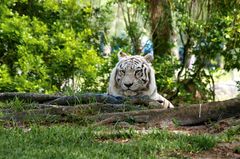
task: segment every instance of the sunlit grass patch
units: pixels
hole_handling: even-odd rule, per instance
[[[144,158],[147,156],[150,158],[154,158],[158,156],[171,156],[173,152],[197,152],[210,149],[217,143],[214,137],[206,135],[186,135],[170,133],[166,131],[157,129],[148,133],[142,133],[133,129],[127,130],[113,130],[113,128],[97,127],[82,127],[75,125],[68,125],[57,125],[49,127],[37,126],[31,126],[28,132],[23,130],[24,129],[16,128],[6,129],[1,127],[0,130],[0,154],[6,158],[74,158]]]

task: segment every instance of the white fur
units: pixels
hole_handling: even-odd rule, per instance
[[[108,90],[108,94],[115,96],[133,96],[138,95],[145,96],[149,96],[149,98],[155,100],[159,101],[163,101],[163,103],[162,104],[164,108],[174,108],[174,107],[171,102],[170,102],[165,98],[158,93],[155,79],[155,73],[153,68],[150,63],[153,59],[152,54],[151,56],[147,55],[143,57],[144,56],[137,56],[139,55],[133,56],[128,56],[124,53],[120,52],[118,56],[119,60],[119,61],[113,69],[111,73],[110,78]],[[116,69],[117,71],[117,66],[121,61],[126,60],[133,57],[140,58],[141,58],[148,67],[150,72],[150,81],[148,90],[140,91],[124,91],[121,87],[117,86],[115,79]]]

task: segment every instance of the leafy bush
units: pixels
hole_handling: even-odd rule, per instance
[[[95,10],[87,3],[78,4],[77,1],[53,1],[49,0],[43,1],[28,1],[22,0],[18,1],[12,0],[10,1],[3,1],[0,6],[1,17],[0,32],[0,61],[1,65],[0,78],[0,91],[15,91],[38,92],[50,93],[60,91],[63,83],[71,79],[74,81],[81,81],[77,89],[82,91],[93,90],[97,84],[98,70],[104,65],[103,60],[97,53],[98,47],[96,43],[98,38],[96,33],[100,26],[93,24],[93,18],[92,14],[95,14]],[[97,13],[101,18],[101,13]]]
[[[165,96],[169,96],[170,97],[174,92],[175,89],[176,91],[176,80],[174,74],[175,76],[176,70],[180,67],[179,63],[176,58],[169,55],[167,55],[160,57],[156,56],[153,62],[153,65],[155,70],[156,82],[159,92]]]

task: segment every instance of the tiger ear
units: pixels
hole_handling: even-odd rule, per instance
[[[121,60],[123,58],[129,56],[127,54],[121,51],[119,51],[118,54],[118,59]]]
[[[144,56],[144,58],[147,62],[151,63],[152,62],[154,58],[152,54],[148,54]]]

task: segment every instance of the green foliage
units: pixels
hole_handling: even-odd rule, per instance
[[[126,52],[130,52],[133,54],[140,54],[140,39],[142,35],[151,33],[152,42],[154,38],[162,40],[164,35],[154,33],[151,15],[155,15],[154,10],[149,10],[151,7],[149,2],[137,0],[137,1],[108,0],[103,2],[76,0],[71,1],[33,0],[2,0],[0,6],[0,91],[12,91],[52,93],[62,91],[76,93],[76,91],[106,92],[108,82],[109,74],[116,63],[116,53],[119,48]],[[172,55],[159,54],[163,49],[157,50],[155,45],[155,60],[153,64],[156,71],[156,81],[160,93],[164,94],[167,98],[174,99],[178,102],[190,102],[214,100],[214,93],[212,89],[214,83],[213,74],[217,72],[224,58],[224,69],[229,70],[236,68],[240,69],[239,39],[240,27],[239,21],[240,17],[240,3],[236,0],[219,1],[215,0],[205,1],[201,0],[196,2],[191,0],[175,0],[168,3],[170,8],[165,8],[166,14],[171,8],[171,14],[172,26],[169,24],[175,30],[173,34],[180,37],[180,42],[183,46],[185,53],[183,63],[178,62]],[[124,22],[127,35],[126,37],[120,37],[112,34],[114,13],[117,13],[117,22],[120,18]],[[113,54],[107,59],[103,59],[100,55],[100,44],[111,44]],[[197,59],[193,66],[189,67],[189,59],[194,55]],[[101,41],[100,33],[104,35],[104,42]],[[170,52],[171,46],[166,46],[167,52]],[[170,40],[164,43],[171,44]],[[159,19],[158,23],[163,25]],[[152,38],[153,34],[158,36]]]
[[[99,70],[99,83],[102,85],[98,85],[101,87],[101,91],[104,92],[108,91],[107,90],[107,88],[109,84],[108,84],[109,82],[110,74],[112,70],[115,66],[118,61],[117,53],[115,52],[113,53],[106,59],[105,59],[103,67],[102,66]]]
[[[175,58],[170,55],[166,55],[161,57],[155,56],[155,58],[153,62],[153,67],[154,65],[156,79],[157,87],[158,88],[160,93],[165,95],[169,95],[173,94],[173,93],[176,88],[176,84],[175,80],[173,76],[174,75],[176,70],[180,67],[179,64],[179,63],[176,58]]]
[[[172,6],[176,23],[177,33],[179,35],[185,54],[177,79],[177,97],[175,93],[175,97],[181,98],[184,101],[195,102],[196,97],[202,101],[214,100],[215,97],[212,88],[214,83],[213,74],[217,72],[222,62],[221,57],[225,58],[224,67],[228,70],[235,68],[239,68],[239,44],[238,40],[240,39],[237,29],[240,25],[238,21],[239,15],[239,3],[236,1],[225,1],[221,3],[217,1],[199,1],[195,3],[189,0],[175,0]],[[192,67],[190,67],[188,62],[192,55],[196,56],[196,61]],[[234,8],[229,9],[231,5]],[[215,5],[216,2],[219,5]]]
[[[121,0],[110,0],[111,3],[119,5],[118,6],[118,8],[120,12],[117,14],[121,13],[125,26],[125,30],[127,34],[127,36],[126,40],[128,40],[128,48],[127,52],[131,52],[131,54],[139,54],[141,53],[140,44],[141,44],[140,40],[141,36],[142,36],[147,33],[146,32],[145,29],[148,27],[147,22],[148,15],[147,6],[145,2],[140,0],[134,0],[136,1],[128,0],[123,1]],[[123,47],[126,48],[126,47],[127,46]]]
[[[93,9],[90,4],[86,3],[78,4],[77,1],[65,1],[61,2],[48,0],[44,1],[12,1],[4,1],[0,6],[1,17],[0,34],[0,61],[1,65],[0,78],[0,91],[13,91],[42,92],[49,93],[61,90],[62,84],[70,79],[76,80],[77,79],[81,81],[78,90],[85,91],[90,90],[97,91],[101,88],[94,89],[97,84],[98,69],[104,64],[102,59],[97,52],[98,47],[96,42],[98,38],[96,32],[104,26],[96,25],[99,20],[103,20],[101,13],[96,13]],[[95,19],[95,24],[93,21],[93,14],[97,14],[100,19]]]
[[[214,29],[218,30],[216,32],[218,36],[218,41],[220,41],[224,44],[225,48],[221,51],[221,55],[224,56],[226,62],[224,66],[226,70],[230,70],[234,68],[240,69],[240,33],[240,12],[239,7],[240,9],[240,5],[239,1],[235,0],[231,1],[230,0],[224,1],[219,2],[214,0],[215,5],[213,7],[212,19],[216,27]]]

